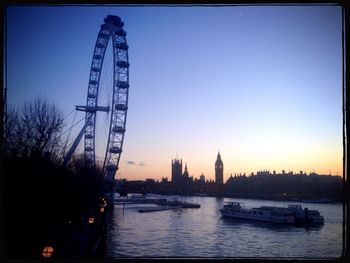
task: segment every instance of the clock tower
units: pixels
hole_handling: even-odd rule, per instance
[[[215,180],[216,184],[218,184],[222,185],[223,183],[223,161],[222,163],[220,152],[218,152],[217,159],[215,163]]]

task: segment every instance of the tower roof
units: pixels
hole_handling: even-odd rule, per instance
[[[218,151],[217,158],[219,160],[221,160],[221,156],[220,151]]]
[[[220,153],[218,150],[217,159],[215,163],[218,164],[223,164],[223,162],[222,162]]]
[[[185,169],[183,175],[187,177],[189,176],[188,170],[187,167],[187,162],[185,165]]]

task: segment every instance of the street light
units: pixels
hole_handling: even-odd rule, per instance
[[[102,207],[106,207],[107,206],[107,202],[106,198],[103,197],[101,200],[102,201],[101,204]]]
[[[95,222],[95,218],[94,217],[90,217],[88,220],[89,225],[90,224],[93,224]]]
[[[49,246],[45,246],[42,251],[42,253],[43,257],[47,258],[52,257],[54,251],[53,247]]]

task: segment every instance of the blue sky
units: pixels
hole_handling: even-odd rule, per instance
[[[224,180],[232,173],[251,173],[261,169],[312,172],[342,174],[342,108],[341,6],[237,6],[215,7],[129,7],[115,6],[105,7],[81,6],[74,7],[14,6],[7,9],[7,68],[8,104],[20,106],[25,101],[40,96],[54,102],[65,115],[72,111],[75,105],[85,105],[87,86],[92,55],[99,28],[107,14],[119,15],[124,22],[129,47],[130,79],[129,107],[126,132],[118,177],[133,179],[171,177],[170,160],[177,156],[187,162],[190,175],[198,178],[202,171],[207,179],[214,179],[214,163],[219,148],[224,162]],[[107,70],[110,66],[107,59],[104,66]],[[83,117],[82,113],[77,113],[77,120]],[[71,120],[67,118],[67,127],[71,126]]]

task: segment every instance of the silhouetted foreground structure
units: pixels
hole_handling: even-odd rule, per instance
[[[65,118],[56,106],[40,98],[25,104],[20,111],[13,109],[9,110],[5,109],[4,120],[4,150],[6,202],[6,257],[15,258],[64,257],[85,256],[95,254],[104,234],[104,210],[107,205],[107,197],[109,197],[109,204],[113,204],[114,194],[104,195],[102,193],[113,193],[114,177],[117,171],[123,143],[128,105],[129,77],[128,46],[126,40],[126,33],[123,29],[124,24],[118,16],[108,15],[101,26],[98,34],[92,59],[86,105],[76,106],[76,110],[86,112],[85,123],[67,153],[65,151],[68,141],[64,145],[62,138]],[[113,56],[113,84],[111,95],[113,107],[98,105],[100,75],[108,42],[112,42]],[[108,137],[102,169],[96,167],[95,145],[101,145],[96,140],[95,132],[96,128],[96,115],[98,111],[111,112]],[[73,160],[75,151],[84,134],[84,157],[80,160]],[[60,157],[64,153],[64,158]]]
[[[6,231],[5,235],[6,257],[10,258],[23,259],[39,258],[43,257],[42,252],[45,247],[52,247],[54,258],[67,257],[79,257],[92,255],[96,250],[96,243],[104,231],[104,214],[100,210],[103,205],[102,195],[102,182],[95,170],[88,166],[78,165],[74,171],[57,166],[49,159],[41,156],[20,157],[12,156],[4,156],[5,180],[5,219]]]
[[[18,111],[13,109],[8,112],[5,124],[3,149],[4,175],[4,186],[5,256],[10,259],[28,259],[48,257],[56,258],[81,256],[94,254],[97,250],[95,245],[104,232],[104,215],[100,210],[105,204],[103,197],[105,185],[100,173],[95,167],[87,164],[82,156],[75,158],[68,167],[63,167],[60,155],[62,144],[60,135],[63,127],[63,118],[56,106],[41,99],[36,99],[31,102],[27,103]]]

